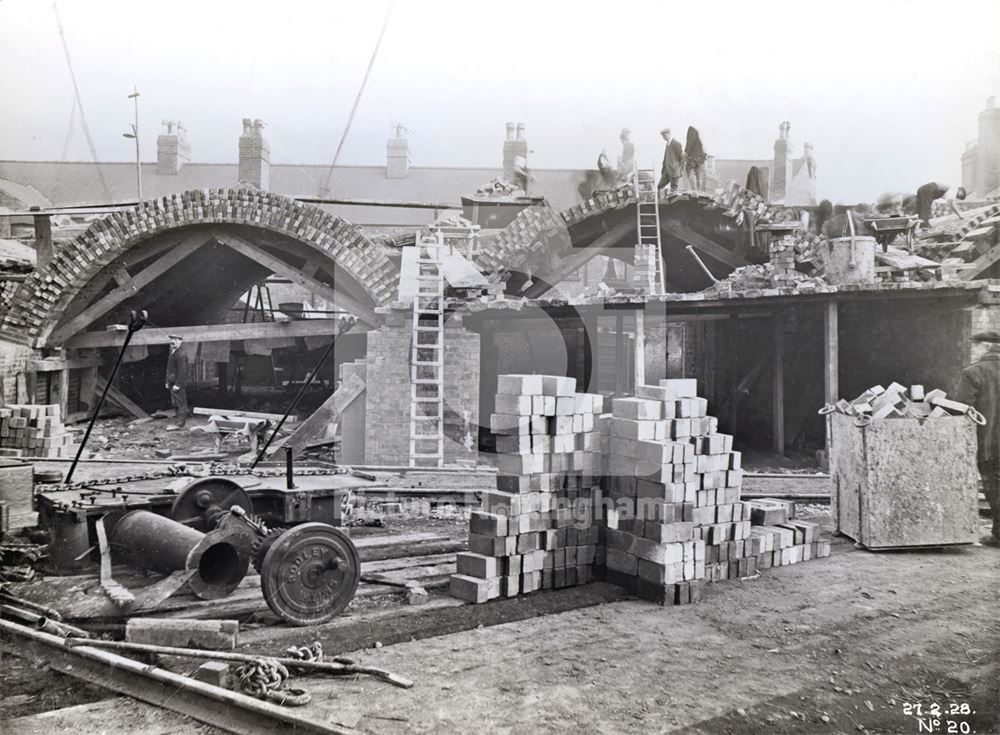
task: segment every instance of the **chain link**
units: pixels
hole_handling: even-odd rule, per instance
[[[289,706],[301,706],[308,703],[311,698],[308,692],[300,689],[292,689],[284,687],[290,675],[287,668],[279,662],[270,658],[258,658],[251,662],[231,666],[231,672],[235,676],[242,691],[257,698]]]
[[[184,464],[173,465],[164,470],[157,470],[139,474],[110,478],[103,478],[66,483],[39,483],[36,487],[39,492],[54,492],[86,489],[95,486],[117,485],[147,480],[153,480],[171,477],[185,477],[200,478],[220,476],[237,476],[272,477],[285,476],[286,470],[282,468],[251,469],[237,465],[211,463],[206,470],[194,471]],[[334,468],[300,468],[294,470],[293,476],[324,476],[353,473],[349,467],[342,466]]]

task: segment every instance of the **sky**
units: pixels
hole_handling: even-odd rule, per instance
[[[989,95],[1000,95],[1000,2],[898,0],[816,3],[775,1],[619,2],[612,3],[439,0],[325,2],[57,0],[87,125],[100,161],[134,161],[133,142],[124,138],[134,115],[129,93],[138,88],[141,158],[153,162],[161,120],[182,120],[195,162],[235,162],[243,117],[264,119],[272,163],[331,164],[387,12],[387,27],[339,161],[343,165],[384,165],[386,140],[394,123],[407,126],[413,166],[499,166],[506,121],[525,122],[531,168],[593,168],[602,148],[615,160],[620,128],[631,128],[641,166],[656,167],[663,152],[658,130],[697,127],[709,153],[720,158],[770,158],[781,121],[790,121],[793,145],[812,142],[818,166],[817,194],[837,202],[870,201],[885,191],[910,191],[930,180],[959,185],[961,151],[978,133],[977,117]],[[0,160],[91,160],[52,3],[48,0],[0,0]]]

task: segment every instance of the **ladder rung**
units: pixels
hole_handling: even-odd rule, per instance
[[[440,378],[413,378],[411,382],[418,385],[436,385],[441,382]]]
[[[416,331],[431,332],[436,332],[440,331],[442,327],[438,326],[432,327],[426,327],[416,326],[415,329]]]

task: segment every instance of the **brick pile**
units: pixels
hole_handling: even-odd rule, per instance
[[[615,506],[605,514],[607,580],[624,587],[641,597],[663,604],[682,604],[699,600],[704,583],[754,575],[757,569],[796,562],[828,554],[828,545],[821,548],[816,525],[803,522],[788,528],[787,508],[780,509],[786,515],[755,531],[752,525],[752,507],[740,499],[742,480],[741,453],[732,449],[732,436],[719,433],[716,418],[707,415],[707,400],[696,395],[696,380],[662,380],[658,386],[637,386],[636,398],[615,399],[612,404],[606,489]]]
[[[657,254],[655,245],[638,243],[635,247],[633,282],[634,286],[641,289],[645,293],[653,293],[657,292],[656,262]]]
[[[71,457],[75,449],[72,442],[72,435],[68,433],[62,419],[60,407],[57,403],[49,405],[10,405],[0,409],[0,456],[24,456],[25,454],[49,457]]]
[[[971,410],[967,404],[947,398],[947,393],[940,389],[927,390],[921,385],[913,385],[908,388],[894,381],[887,387],[876,385],[866,390],[852,401],[843,399],[821,411],[824,413],[837,412],[862,419],[909,418],[925,419],[969,414]]]
[[[793,235],[773,239],[770,245],[771,285],[777,288],[793,288],[797,285],[795,239]]]
[[[457,555],[457,574],[451,578],[451,595],[477,603],[503,596],[511,597],[540,589],[559,588],[587,583],[592,579],[598,546],[599,529],[593,512],[600,490],[596,475],[600,472],[601,442],[597,419],[603,408],[603,396],[577,392],[574,378],[536,375],[499,375],[498,392],[490,426],[497,438],[497,491],[483,493],[483,509],[472,514],[470,521],[469,552]]]

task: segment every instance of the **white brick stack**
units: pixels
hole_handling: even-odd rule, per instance
[[[10,405],[0,409],[0,456],[22,456],[26,454],[49,457],[71,457],[75,451],[72,441],[72,435],[68,433],[62,419],[59,404],[44,405]]]
[[[470,523],[469,552],[457,555],[457,574],[451,578],[452,595],[475,602],[548,588],[559,588],[588,582],[592,578],[599,531],[593,516],[594,499],[599,490],[596,475],[600,474],[601,440],[596,420],[603,408],[603,396],[577,392],[574,378],[537,375],[503,375],[498,377],[498,392],[490,426],[497,440],[497,491],[483,493],[483,511],[473,513]]]

